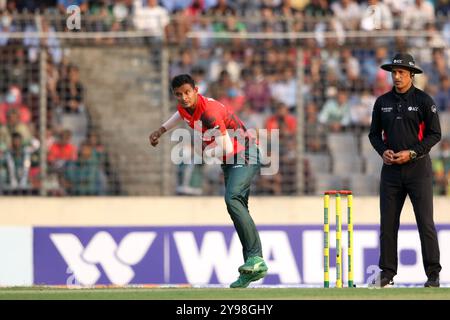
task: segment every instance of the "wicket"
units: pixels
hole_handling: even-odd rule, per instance
[[[329,245],[330,241],[329,228],[329,205],[330,195],[335,195],[336,225],[336,288],[342,288],[342,249],[341,242],[342,230],[341,207],[341,195],[347,197],[347,227],[348,245],[347,249],[348,263],[348,288],[354,287],[353,282],[353,219],[352,204],[353,200],[352,191],[348,190],[329,190],[324,192],[324,272],[324,288],[330,288],[329,275]]]

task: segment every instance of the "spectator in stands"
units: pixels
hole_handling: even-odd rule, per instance
[[[166,29],[170,21],[169,13],[168,13],[167,9],[159,5],[157,0],[147,0],[147,6],[144,7],[142,4],[142,0],[134,0],[134,15],[133,19],[134,23],[136,29],[148,32],[153,36],[161,37],[166,38]]]
[[[266,121],[266,128],[269,132],[274,129],[279,129],[280,138],[290,136],[295,136],[296,131],[297,127],[297,122],[296,117],[290,114],[288,106],[281,102],[277,102],[275,110],[275,114],[269,117]]]
[[[26,34],[38,32],[38,30],[45,33],[46,37],[42,39],[35,37],[25,37],[23,41],[24,46],[28,49],[28,57],[29,61],[33,62],[37,62],[39,58],[39,53],[41,49],[46,49],[51,57],[54,63],[60,63],[62,58],[62,51],[59,38],[57,38],[55,29],[45,18],[41,18],[40,26],[39,30],[34,24],[27,25],[25,29]]]
[[[425,25],[426,32],[430,34],[426,38],[426,42],[425,46],[429,48],[428,50],[425,50],[430,58],[429,57],[428,61],[431,60],[431,53],[428,54],[429,51],[434,48],[445,48],[446,46],[446,42],[441,32],[437,29],[436,24],[437,23],[431,22]],[[423,56],[421,60],[424,60]]]
[[[389,8],[392,14],[395,19],[401,17],[406,7],[414,3],[415,0],[383,0],[383,3],[387,5]],[[394,26],[399,27],[400,27],[400,22],[399,22]]]
[[[67,78],[58,80],[57,88],[58,94],[60,101],[60,105],[63,111],[67,113],[84,113],[84,87],[80,80],[79,73],[79,67],[73,66],[69,66]]]
[[[291,5],[293,1],[289,0],[282,0],[280,4],[275,7],[273,11],[274,11],[275,15],[279,17],[283,17],[283,21],[281,23],[282,28],[282,32],[288,32],[292,31],[290,26],[294,23],[295,19],[299,19],[303,16],[302,15],[301,11]]]
[[[205,11],[205,1],[201,0],[191,0],[191,1],[190,5],[189,5],[183,9],[183,12],[188,19],[190,18],[193,19],[200,17]]]
[[[79,7],[81,12],[84,13],[88,11],[88,1],[84,0],[58,0],[57,2],[57,6],[59,10],[62,15],[66,15],[67,13],[67,8],[73,5],[75,5]]]
[[[16,28],[13,22],[11,14],[7,11],[2,11],[0,8],[0,12],[2,12],[1,16],[0,17],[1,21],[0,26],[0,47],[5,46],[7,45],[9,41],[9,37],[5,34],[8,32],[12,32],[16,31]]]
[[[263,58],[264,60],[264,64],[263,66],[264,70],[264,74],[266,74],[271,85],[272,86],[274,82],[278,80],[278,78],[281,74],[280,69],[281,71],[281,67],[284,63],[279,59],[278,52],[280,48],[275,47],[268,49]],[[272,87],[271,90],[272,92]]]
[[[16,86],[11,86],[7,92],[5,102],[0,103],[0,123],[5,124],[7,121],[7,115],[10,110],[17,110],[19,117],[20,122],[25,123],[30,123],[31,117],[31,113],[29,109],[22,101],[22,94],[20,88]]]
[[[262,175],[257,179],[256,188],[256,193],[260,195],[282,195],[282,178],[280,172],[277,173],[272,175]]]
[[[101,194],[106,194],[108,191],[108,176],[112,176],[115,172],[112,172],[111,166],[106,152],[105,147],[102,143],[98,134],[94,131],[90,131],[87,135],[87,137],[84,143],[88,145],[92,148],[93,157],[97,160],[99,166],[100,172],[100,188]]]
[[[439,87],[436,95],[435,98],[436,103],[440,112],[450,112],[450,77],[447,75],[440,77]]]
[[[393,23],[394,23],[390,9],[386,4],[381,1],[377,0],[368,0],[367,5],[363,9],[363,13],[360,26],[362,30],[368,31],[379,30],[391,30],[393,27]]]
[[[71,139],[72,133],[68,130],[63,130],[59,135],[58,133],[57,141],[51,145],[48,151],[48,161],[51,168],[57,170],[57,171],[63,168],[63,167],[67,161],[75,161],[77,158],[77,149],[75,145],[71,143]]]
[[[449,182],[445,173],[443,162],[442,160],[438,159],[434,159],[432,163],[433,177],[433,194],[436,195],[447,195],[448,183]]]
[[[208,77],[210,81],[214,81],[218,80],[221,75],[221,71],[226,71],[230,77],[231,81],[236,82],[238,81],[242,70],[241,66],[232,53],[231,49],[227,48],[222,50],[223,49],[216,50],[215,54],[211,61],[209,68],[209,77]]]
[[[130,12],[132,11],[133,5],[133,1],[131,0],[115,0],[113,5],[112,3],[112,12],[114,17],[114,21],[113,26],[114,28],[114,24],[118,23],[120,27],[119,29],[122,29],[122,26],[129,16]]]
[[[246,128],[249,129],[253,129],[257,130],[263,128],[265,123],[265,118],[264,114],[258,113],[253,110],[248,102],[245,102],[242,107],[239,113],[238,114],[241,120],[246,124]]]
[[[192,0],[161,0],[160,2],[162,6],[168,10],[168,12],[172,13],[176,13],[182,11],[188,7],[191,4]],[[212,1],[215,1],[213,0],[205,0],[208,4]]]
[[[435,12],[437,17],[442,18],[448,18],[450,15],[450,0],[436,0],[435,3]]]
[[[433,169],[433,190],[434,194],[439,195],[450,195],[450,138],[444,138],[441,142],[438,155],[437,157],[433,159],[432,165]]]
[[[308,17],[322,18],[327,17],[333,15],[333,12],[329,6],[329,5],[328,1],[322,0],[310,0],[309,4],[306,5],[304,9],[304,15]]]
[[[193,56],[192,58],[193,53],[191,49],[186,48],[182,48],[179,53],[178,58],[171,64],[170,69],[170,76],[173,77],[174,75],[181,74],[188,74],[192,72],[193,64]]]
[[[212,165],[202,166],[203,182],[203,188],[202,195],[215,195],[224,196],[225,192],[224,177],[220,165],[216,164],[210,164]]]
[[[376,75],[375,81],[373,85],[373,89],[375,97],[376,96],[378,96],[390,90],[392,86],[392,84],[390,80],[384,75],[380,72],[377,72]]]
[[[296,145],[296,136],[294,135],[284,136],[286,135],[280,135],[280,163],[279,161],[280,168],[281,182],[282,194],[294,194],[297,189],[297,168]]]
[[[247,30],[246,24],[238,19],[234,14],[229,14],[225,16],[224,20],[219,20],[213,23],[212,27],[215,34],[219,35],[222,33],[230,32],[233,33],[245,33]],[[216,43],[225,45],[229,45],[232,47],[239,46],[242,42],[242,40],[238,38],[234,38],[230,39],[215,39]]]
[[[192,70],[192,76],[197,84],[199,89],[199,93],[203,95],[207,93],[209,89],[209,84],[207,80],[206,79],[206,73],[203,67],[199,66],[198,67],[194,67]]]
[[[211,95],[216,96],[218,101],[227,106],[234,112],[239,112],[242,108],[245,102],[245,97],[242,92],[232,80],[228,72],[223,70],[220,75],[219,80],[211,85]]]
[[[20,118],[19,111],[16,109],[12,109],[8,111],[7,118],[7,122],[6,127],[8,131],[10,136],[15,132],[20,134],[22,141],[23,144],[27,145],[31,144],[32,134],[31,124],[20,122]]]
[[[360,8],[357,3],[353,0],[341,0],[331,3],[331,10],[333,11],[334,15],[337,19],[343,26],[345,30],[357,30],[358,28],[362,13]]]
[[[276,16],[275,11],[271,8],[267,6],[262,6],[260,10],[261,20],[259,22],[255,31],[270,33],[273,32],[282,32],[285,27],[285,23],[280,19]],[[281,44],[285,41],[278,39],[273,40],[279,44]],[[271,48],[271,46],[267,46],[267,49]]]
[[[270,84],[271,96],[275,99],[282,102],[287,105],[290,110],[294,110],[296,106],[296,102],[297,98],[296,94],[297,90],[297,86],[296,77],[294,73],[294,69],[291,67],[285,67],[278,75],[277,79],[274,83]]]
[[[196,21],[193,21],[191,27],[190,27],[192,32],[207,33],[213,33],[213,27],[209,22],[209,18],[204,16],[200,16]],[[206,37],[202,37],[198,38],[192,39],[194,47],[203,49],[203,51],[207,50],[209,51],[213,46],[214,39],[213,39]],[[184,39],[184,35],[183,33],[183,37]]]
[[[3,124],[0,123],[0,150],[5,150],[11,146],[11,138],[10,133],[7,126]]]
[[[340,58],[339,65],[341,69],[341,77],[340,81],[348,84],[352,87],[357,86],[360,81],[360,65],[359,61],[352,53],[351,49],[347,47],[340,49]]]
[[[100,169],[98,161],[93,153],[93,148],[87,144],[82,144],[80,147],[79,155],[77,160],[70,161],[65,164],[63,183],[66,190],[69,195],[100,195],[101,193]]]
[[[279,101],[276,105],[276,110],[274,115],[269,117],[266,122],[266,127],[270,135],[271,130],[278,129],[279,131],[279,154],[280,158],[279,161],[280,169],[279,176],[275,177],[269,177],[262,180],[264,181],[268,180],[272,182],[278,182],[279,179],[281,189],[274,189],[275,192],[281,191],[282,193],[289,194],[293,193],[296,189],[295,181],[296,173],[296,145],[295,143],[296,139],[297,121],[295,116],[289,114],[289,109],[287,105]]]
[[[306,105],[305,110],[305,120],[304,124],[305,142],[306,152],[320,152],[325,150],[325,138],[326,134],[324,126],[318,122],[318,110],[316,103],[310,100]]]
[[[7,47],[4,58],[6,64],[4,68],[5,73],[3,74],[5,78],[5,84],[15,86],[24,89],[28,84],[29,79],[28,77],[27,66],[26,51],[15,39],[11,45],[12,46]]]
[[[50,60],[52,59],[47,59],[46,68],[46,77],[47,99],[47,119],[51,121],[53,118],[53,113],[58,107],[60,100],[58,90],[58,84],[60,77],[58,69],[54,63]]]
[[[23,145],[22,137],[18,132],[13,132],[11,140],[11,148],[6,151],[5,156],[6,163],[8,172],[8,185],[7,189],[14,194],[19,193],[25,192],[30,189],[31,186],[29,178],[29,175],[32,164],[35,165],[35,162],[32,162],[32,149],[29,148]]]
[[[401,27],[404,29],[411,30],[420,31],[424,30],[427,23],[435,23],[435,16],[433,4],[427,1],[423,0],[415,0],[414,2],[406,7],[403,12],[402,17]]]
[[[3,194],[3,190],[8,187],[8,179],[9,181],[8,174],[8,169],[6,157],[6,152],[8,148],[7,146],[3,144],[0,140],[0,195]],[[0,127],[0,139],[3,138],[2,137],[1,124]]]
[[[410,37],[404,39],[407,47],[411,48],[410,51],[422,65],[433,64],[433,50],[436,48],[445,48],[446,44],[445,40],[442,34],[437,30],[434,22],[429,22],[424,25],[424,29],[421,30],[424,36],[420,37]],[[421,77],[416,79],[415,80],[415,84],[420,88],[424,88],[426,84],[426,77]]]
[[[200,31],[204,25],[204,20],[202,15],[205,10],[205,4],[203,0],[191,0],[191,3],[187,2],[181,10],[177,10],[171,18],[171,23],[167,27],[167,35],[169,36],[168,40],[172,43],[176,43],[178,44],[184,41],[186,33],[191,30]],[[197,39],[193,40],[198,43],[203,40]],[[209,26],[211,25],[207,23]]]
[[[329,129],[334,132],[338,132],[341,131],[351,123],[351,117],[349,104],[348,97],[348,93],[347,89],[338,89],[331,87],[327,90],[329,97],[320,111],[318,119],[321,124],[326,124]]]
[[[252,109],[258,112],[265,112],[269,109],[271,102],[271,97],[269,84],[262,70],[262,66],[258,64],[253,67],[252,73],[253,72],[252,76],[249,81],[244,84],[244,93],[247,99],[252,107]]]
[[[369,129],[371,121],[372,109],[376,99],[376,97],[370,93],[369,89],[366,86],[361,93],[353,94],[349,102],[350,107],[351,121],[353,126],[364,129]]]
[[[177,184],[175,190],[176,194],[183,195],[202,195],[203,193],[204,174],[203,170],[210,166],[204,166],[201,164],[194,164],[194,149],[191,144],[187,144],[183,146],[182,154],[191,154],[191,161],[188,163],[180,163],[177,167]]]
[[[447,76],[449,73],[449,65],[448,60],[446,56],[445,49],[441,48],[433,48],[432,53],[432,62],[423,64],[423,69],[426,73],[427,83],[433,85],[438,86],[440,81],[441,77]]]
[[[329,1],[323,0],[311,0],[309,4],[305,7],[304,11],[305,19],[305,31],[314,31],[315,35],[315,39],[319,46],[321,47],[325,46],[326,40],[323,35],[325,31],[329,31],[330,28],[334,30],[335,25],[334,20],[337,20],[332,18],[333,12],[329,6]],[[328,40],[330,41],[333,39],[329,38]]]
[[[232,3],[232,6],[236,9],[237,13],[237,15],[242,16],[246,16],[244,17],[250,16],[259,11],[262,5],[263,4],[259,1],[238,0],[228,0],[228,3]],[[216,0],[211,0],[216,2],[218,1]]]
[[[50,126],[48,126],[45,132],[45,137],[44,146],[46,146],[48,150],[54,143],[55,143],[57,139],[56,140],[56,136],[54,133],[54,129]]]
[[[274,174],[268,175],[260,175],[256,180],[256,190],[257,194],[264,195],[282,195],[282,177],[280,171],[279,171]],[[279,161],[279,155],[272,154],[272,146],[268,145],[266,150],[262,150],[262,154],[261,157],[264,158],[264,154],[267,154],[267,158],[273,161]],[[262,162],[266,162],[263,159]]]
[[[392,86],[391,81],[389,75],[378,67],[380,65],[389,62],[388,53],[387,47],[383,46],[379,46],[374,49],[374,55],[372,55],[370,51],[365,54],[362,59],[362,76],[368,85],[374,88],[374,93],[376,96],[384,93],[390,90]]]
[[[107,2],[109,1],[103,0],[95,1],[89,5],[89,13],[92,18],[92,23],[89,19],[86,23],[93,24],[88,28],[95,31],[103,32],[111,30],[112,26],[114,22],[115,18],[113,11],[111,7],[112,5]]]
[[[104,145],[101,143],[99,137],[97,133],[93,131],[90,131],[87,136],[85,143],[85,144],[89,145],[92,149],[92,153],[94,158],[96,158],[99,164],[103,166],[105,164],[106,158],[106,153]]]
[[[235,8],[230,5],[229,5],[227,0],[217,0],[217,4],[209,9],[207,12],[207,15],[217,16],[218,17],[223,17],[229,15],[233,15],[237,14]]]

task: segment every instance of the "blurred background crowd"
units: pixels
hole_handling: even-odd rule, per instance
[[[185,72],[193,75],[202,94],[213,97],[232,108],[250,128],[271,130],[279,129],[279,173],[255,179],[255,193],[265,195],[316,194],[330,187],[347,187],[365,194],[376,194],[381,159],[370,147],[367,137],[373,104],[377,97],[391,89],[390,73],[381,70],[378,66],[389,61],[395,52],[408,50],[425,73],[415,78],[415,85],[433,96],[440,114],[444,140],[432,150],[436,195],[450,195],[450,0],[371,0],[365,1],[343,0],[268,0],[254,1],[232,0],[188,0],[20,1],[0,0],[0,194],[40,194],[43,187],[46,195],[123,195],[130,194],[123,185],[118,168],[112,164],[106,135],[96,126],[94,117],[100,117],[86,101],[86,94],[95,94],[96,88],[83,81],[83,70],[87,66],[71,60],[68,54],[74,44],[58,34],[62,32],[86,32],[100,35],[86,40],[86,46],[109,46],[114,48],[130,44],[130,38],[104,36],[129,31],[141,31],[143,36],[133,38],[133,45],[150,47],[154,52],[166,48],[168,55],[167,78]],[[192,195],[219,195],[223,193],[221,170],[216,166],[180,164],[173,176],[173,194]],[[79,6],[82,22],[80,30],[68,30],[67,9],[72,5]],[[32,36],[32,32],[46,32],[46,37],[40,39]],[[301,187],[297,181],[300,174],[303,178]],[[43,50],[47,53],[43,61],[40,54]],[[270,146],[264,153],[270,155]]]

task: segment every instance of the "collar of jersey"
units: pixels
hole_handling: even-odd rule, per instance
[[[414,85],[410,85],[412,86],[408,89],[408,91],[403,94],[398,94],[396,91],[394,86],[392,89],[392,91],[395,96],[399,99],[404,100],[406,101],[410,96],[415,89]]]

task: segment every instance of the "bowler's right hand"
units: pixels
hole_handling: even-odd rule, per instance
[[[154,147],[159,143],[159,139],[164,132],[161,128],[155,131],[150,134],[149,139],[150,144]]]
[[[389,150],[384,151],[383,155],[382,156],[384,164],[388,165],[392,165],[392,163],[394,159],[394,154],[393,150],[387,149]]]

